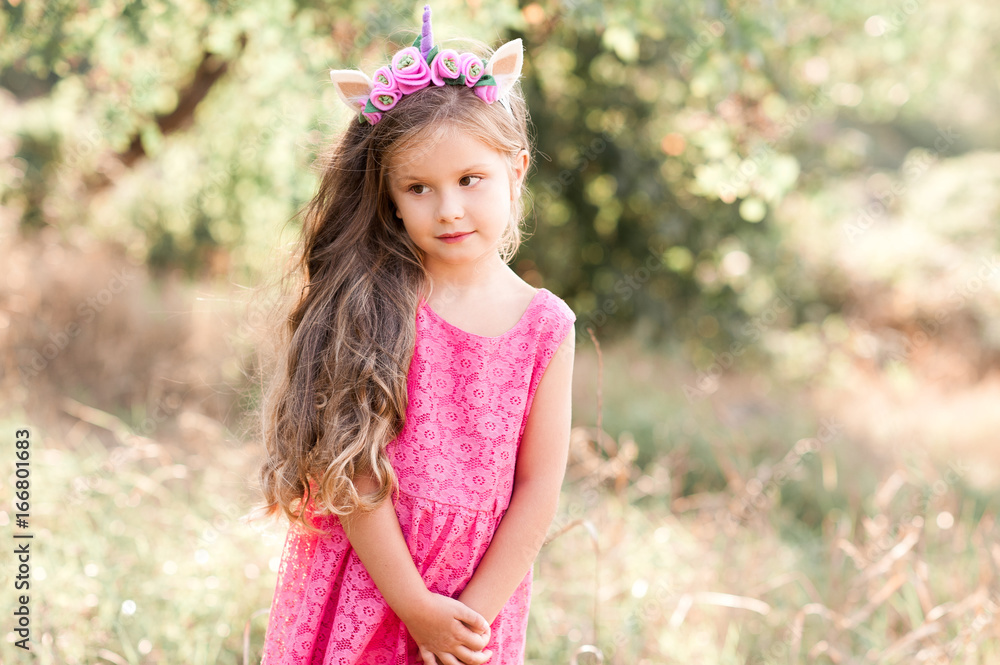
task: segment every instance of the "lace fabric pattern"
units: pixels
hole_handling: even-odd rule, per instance
[[[467,332],[445,321],[423,300],[416,313],[416,343],[407,379],[408,401],[405,427],[386,449],[400,482],[393,503],[410,553],[428,589],[455,598],[463,591],[486,551],[511,499],[517,452],[537,386],[556,350],[572,329],[576,314],[557,296],[545,288],[538,289],[518,323],[500,336],[488,337]],[[418,648],[401,621],[388,606],[350,544],[336,515],[316,516],[311,502],[305,509],[324,534],[310,534],[294,523],[287,533],[269,618],[261,665],[421,665]],[[518,665],[523,663],[532,578],[530,569],[491,625],[490,665]]]

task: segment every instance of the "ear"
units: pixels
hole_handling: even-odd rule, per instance
[[[355,112],[360,112],[366,105],[373,87],[373,83],[369,77],[359,70],[331,70],[330,77],[340,98]]]
[[[514,159],[514,169],[515,183],[517,187],[517,192],[520,193],[524,183],[530,161],[530,156],[527,150],[521,149]]]
[[[523,63],[523,48],[522,39],[518,38],[504,44],[496,50],[487,65],[485,71],[496,79],[498,87],[498,98],[504,98],[520,77]]]

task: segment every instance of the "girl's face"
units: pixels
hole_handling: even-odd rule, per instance
[[[437,133],[429,142],[398,153],[390,165],[389,176],[390,195],[397,208],[396,215],[402,219],[406,231],[415,244],[424,251],[425,268],[430,272],[449,271],[460,265],[475,263],[496,253],[505,228],[510,222],[513,203],[518,195],[528,164],[528,153],[523,149],[514,160],[512,177],[508,174],[508,160],[497,151],[475,138],[448,129]],[[449,241],[445,235],[463,234]]]

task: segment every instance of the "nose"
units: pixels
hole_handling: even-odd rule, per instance
[[[462,199],[461,192],[453,190],[452,188],[444,188],[441,192],[438,208],[438,216],[440,221],[449,222],[461,219],[464,215],[464,203]]]

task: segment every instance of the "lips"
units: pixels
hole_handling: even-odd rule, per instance
[[[449,238],[458,236],[465,235],[472,232],[458,232],[454,233],[450,233],[437,236],[439,238]]]

